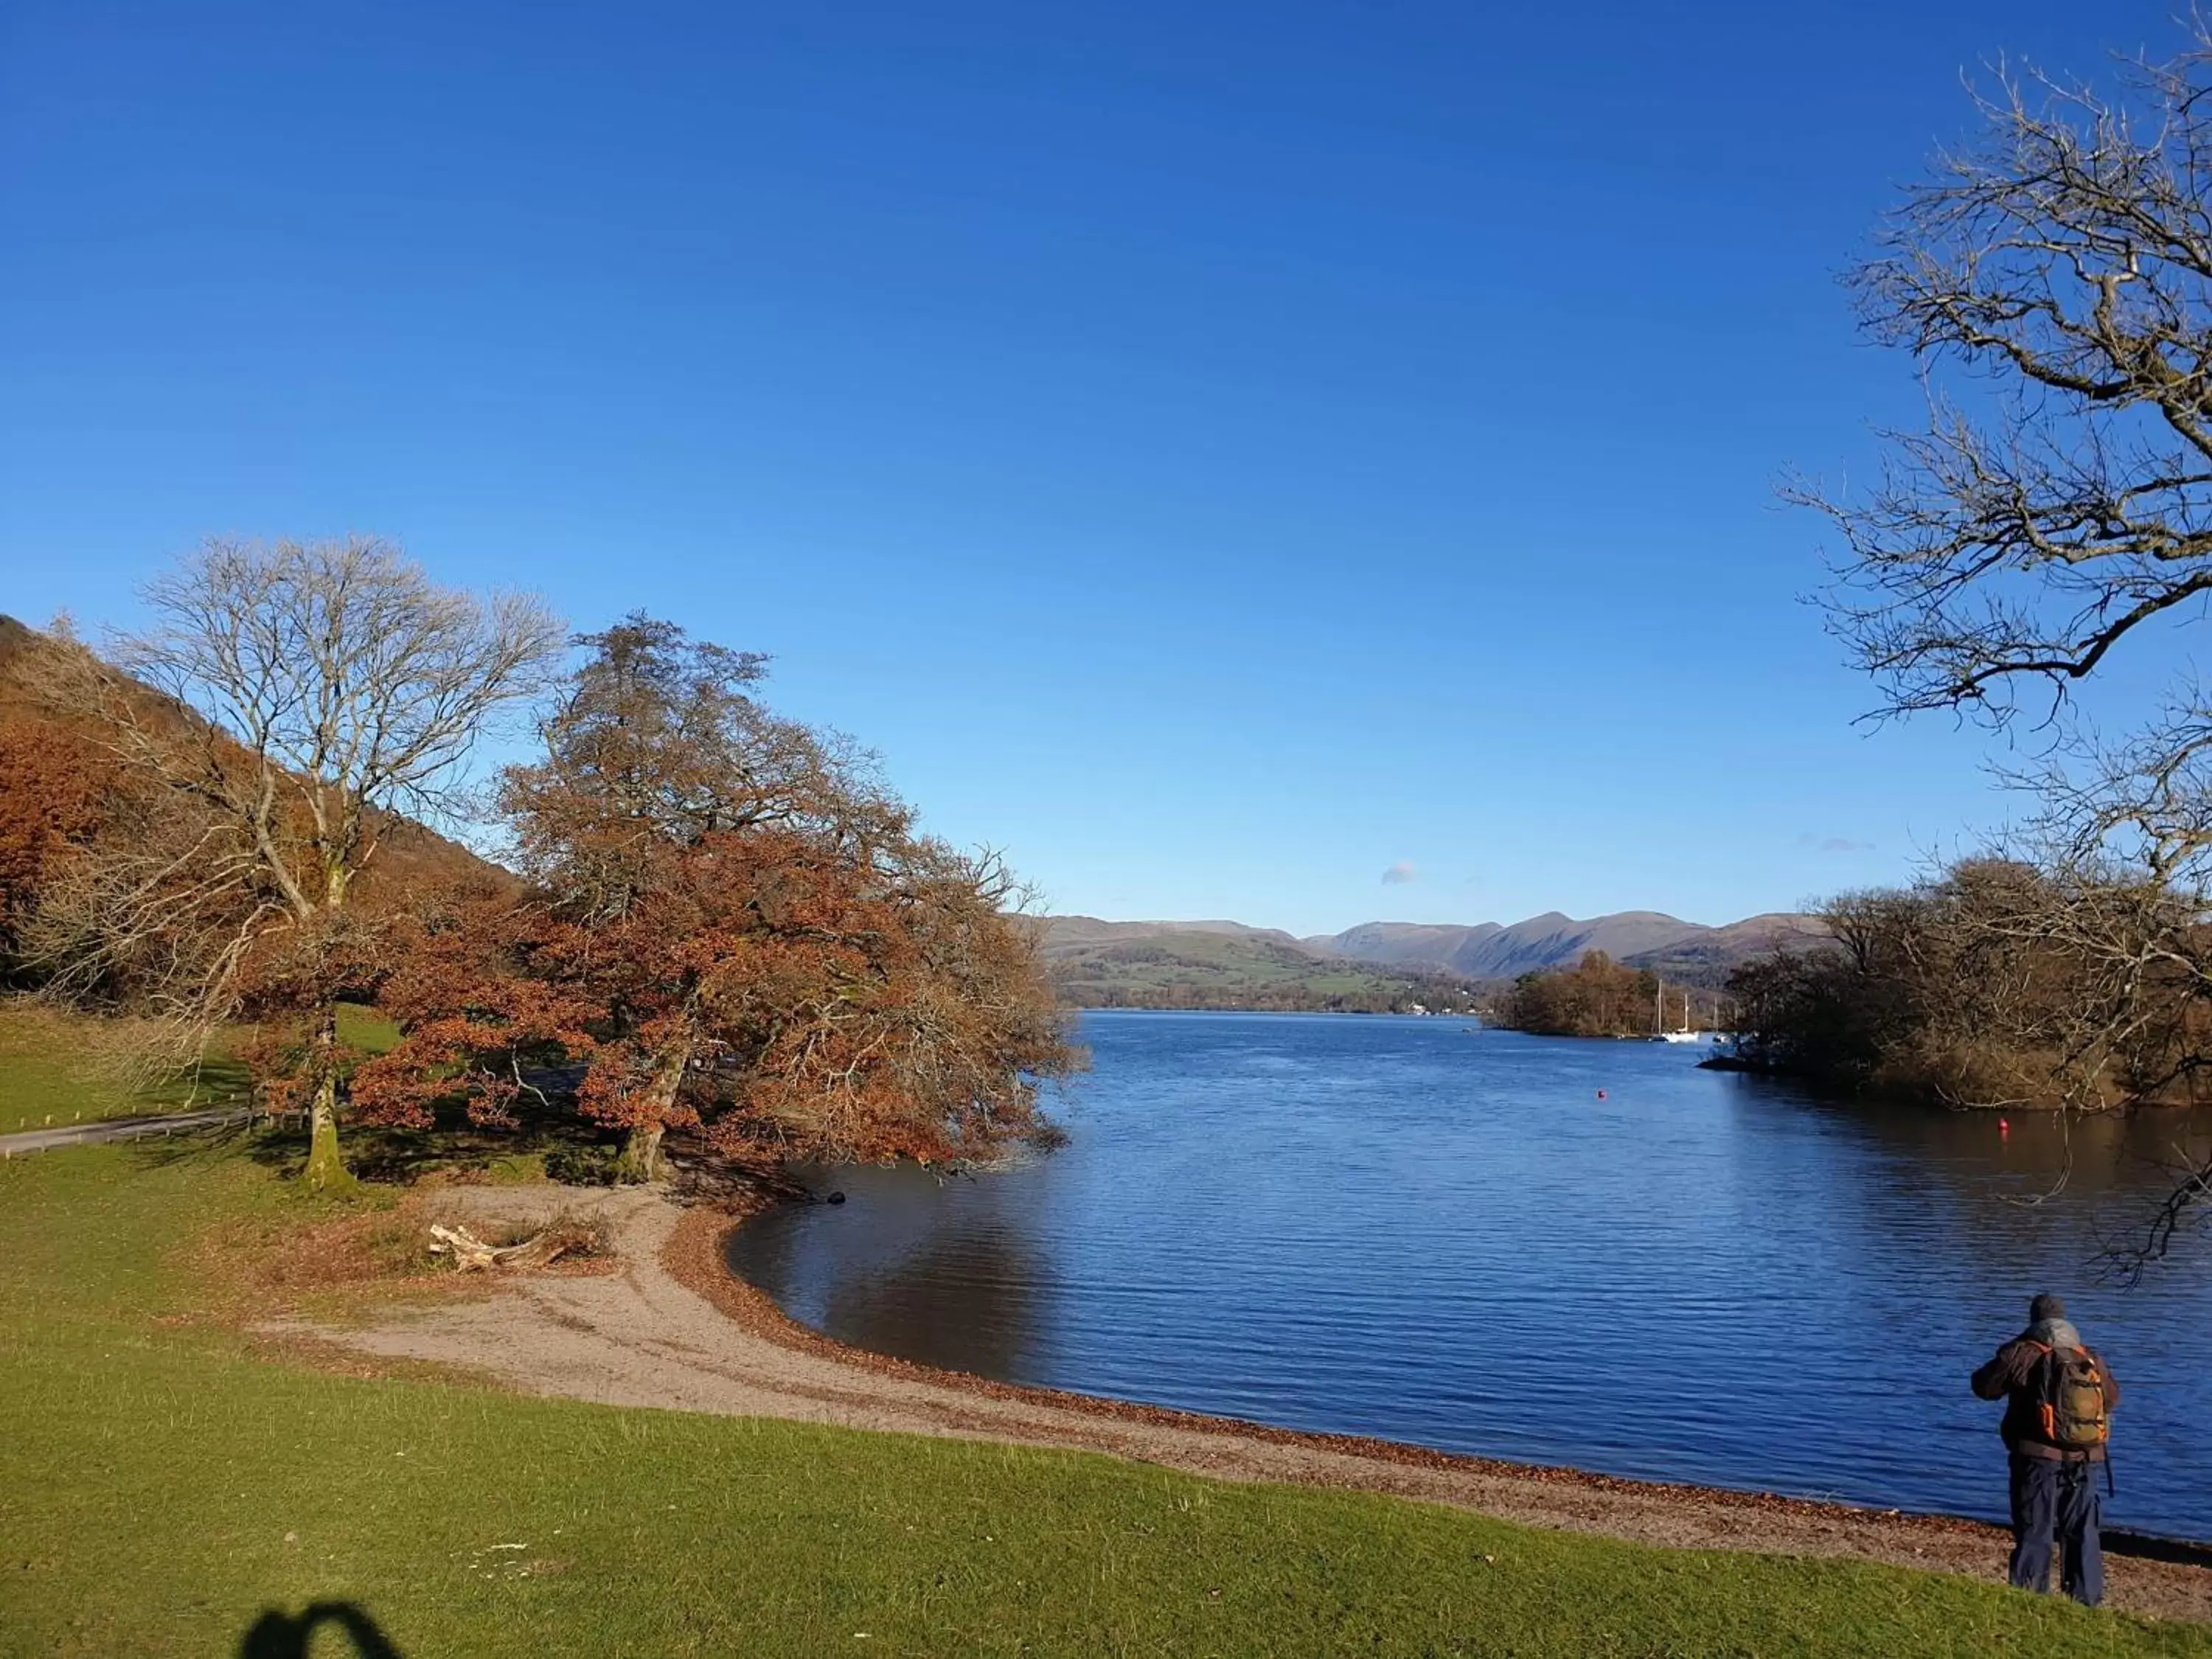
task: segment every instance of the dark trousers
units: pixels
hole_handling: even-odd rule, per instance
[[[2094,1482],[2097,1466],[2085,1460],[2063,1462],[2014,1452],[2010,1456],[2010,1502],[2014,1544],[2009,1564],[2009,1583],[2017,1588],[2047,1592],[2054,1538],[2063,1552],[2061,1589],[2086,1606],[2100,1605],[2104,1593],[2100,1499]]]

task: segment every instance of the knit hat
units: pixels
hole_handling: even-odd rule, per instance
[[[2063,1303],[2057,1295],[2045,1292],[2036,1295],[2032,1300],[2029,1310],[2029,1319],[2031,1325],[2050,1320],[2061,1320],[2067,1316]]]

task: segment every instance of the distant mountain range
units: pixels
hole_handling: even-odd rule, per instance
[[[1043,917],[1043,952],[1055,980],[1072,1000],[1091,1006],[1350,1006],[1348,1000],[1400,1006],[1419,1000],[1434,1006],[1439,976],[1490,981],[1572,964],[1593,949],[1679,982],[1716,984],[1735,965],[1778,946],[1818,939],[1826,931],[1816,917],[1782,912],[1759,915],[1722,927],[1709,927],[1651,911],[1631,911],[1579,921],[1553,911],[1516,923],[1460,925],[1370,922],[1334,934],[1297,938],[1285,932],[1220,920],[1111,921],[1080,915]]]
[[[1708,927],[1651,911],[1630,911],[1578,921],[1554,910],[1509,926],[1489,922],[1468,926],[1376,922],[1360,925],[1337,934],[1309,937],[1298,942],[1316,954],[1376,963],[1442,969],[1474,978],[1510,978],[1524,972],[1572,964],[1593,949],[1638,967],[1672,961],[1725,969],[1782,944],[1821,936],[1826,931],[1816,917],[1771,912],[1721,927]]]

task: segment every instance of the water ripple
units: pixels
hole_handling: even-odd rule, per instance
[[[2027,1293],[2057,1288],[2124,1380],[2114,1522],[2212,1538],[2211,1382],[2201,1338],[2212,1309],[2212,1261],[2182,1261],[2127,1292],[2096,1282],[2087,1267],[2103,1237],[2140,1217],[2180,1126],[2172,1115],[2076,1127],[2067,1200],[2027,1206],[2063,1156],[2053,1125],[2021,1121],[2002,1139],[1988,1118],[1823,1103],[1760,1080],[1696,1071],[1681,1048],[1465,1035],[1453,1021],[1115,1013],[1085,1020],[1096,1068],[1054,1103],[1071,1146],[1025,1167],[943,1182],[914,1170],[842,1170],[828,1177],[851,1201],[775,1211],[732,1240],[731,1263],[801,1320],[860,1346],[1004,1379],[1509,1458],[1991,1516],[2002,1511],[2002,1465],[1991,1411],[1966,1392],[1966,1374],[2016,1327]]]

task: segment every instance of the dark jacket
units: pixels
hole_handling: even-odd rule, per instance
[[[2106,1411],[2117,1408],[2120,1396],[2118,1383],[2102,1358],[2082,1344],[2070,1322],[2046,1320],[2000,1346],[1992,1358],[1973,1374],[1971,1385],[1976,1395],[1985,1400],[2006,1399],[2007,1403],[1999,1431],[2008,1449],[2029,1455],[2063,1461],[2086,1459],[2100,1462],[2106,1455],[2101,1448],[2085,1452],[2058,1447],[2045,1434],[2042,1419],[2045,1378],[2043,1361],[2051,1347],[2080,1347],[2095,1364],[2105,1388]]]

